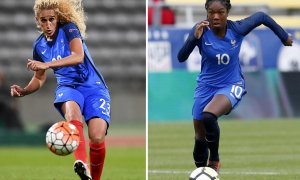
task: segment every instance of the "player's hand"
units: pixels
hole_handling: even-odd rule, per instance
[[[14,97],[22,97],[26,95],[26,90],[23,88],[17,85],[12,85],[11,88],[11,96]]]
[[[29,59],[28,58],[27,69],[30,70],[34,71],[43,70],[47,70],[49,67],[47,64],[42,62]]]
[[[292,46],[293,40],[292,36],[289,32],[288,37],[287,41],[283,44],[286,46]]]
[[[203,28],[205,27],[209,28],[209,22],[207,21],[203,21],[199,23],[196,25],[196,26],[195,30],[194,35],[196,39],[200,39],[201,36],[203,32]]]

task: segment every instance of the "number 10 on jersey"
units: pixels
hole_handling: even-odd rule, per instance
[[[218,61],[218,65],[224,64],[225,65],[229,64],[230,60],[230,56],[228,54],[224,53],[225,54],[217,54],[216,56]]]

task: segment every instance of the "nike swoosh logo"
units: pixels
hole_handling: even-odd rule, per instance
[[[46,50],[45,50],[40,53],[45,54]]]
[[[205,46],[206,45],[208,46],[213,45],[213,43],[209,43],[205,42]]]

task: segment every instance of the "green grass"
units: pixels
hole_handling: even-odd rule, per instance
[[[53,154],[45,147],[0,147],[0,179],[21,180],[72,180],[79,179],[77,175],[73,172],[73,167],[74,159],[73,155],[62,157]],[[117,147],[119,148],[108,147],[107,152],[103,175],[101,179],[106,180],[114,180],[118,179],[127,180],[138,180],[145,179],[145,169],[146,165],[145,158],[145,148],[139,147],[130,148],[124,147],[125,148]]]
[[[58,180],[75,180],[80,178],[73,172],[73,164],[75,160],[73,155],[65,156],[57,156],[50,152],[44,144],[44,135],[37,140],[43,145],[39,146],[5,146],[0,143],[0,180]],[[146,176],[146,152],[145,145],[141,145],[131,146],[130,144],[121,146],[117,145],[111,145],[107,143],[106,157],[103,174],[100,180],[143,180]],[[126,124],[117,123],[116,125],[112,124],[108,133],[107,138],[114,137],[145,137],[145,127],[144,123]],[[21,135],[17,135],[14,137],[10,138],[11,144],[18,142],[16,138],[22,139]],[[34,136],[30,136],[31,141]],[[7,136],[7,133],[6,136],[1,136],[2,138]]]
[[[220,174],[222,180],[293,180],[300,179],[300,124],[300,120],[282,120],[260,120],[250,121],[220,120],[220,126],[221,130],[220,155],[222,165]],[[189,174],[195,167],[193,161],[192,155],[194,140],[194,130],[191,120],[190,122],[158,123],[150,123],[148,129],[148,180],[179,180],[188,179]]]

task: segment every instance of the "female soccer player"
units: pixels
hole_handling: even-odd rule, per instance
[[[109,91],[102,76],[95,66],[86,46],[84,40],[86,27],[84,11],[81,5],[81,0],[74,1],[62,0],[36,0],[34,7],[36,22],[42,33],[35,42],[33,48],[33,59],[28,59],[27,68],[35,72],[31,80],[24,88],[17,85],[11,85],[11,95],[15,97],[21,97],[33,93],[42,87],[46,80],[46,71],[51,68],[53,70],[57,80],[57,88],[55,94],[55,98],[54,105],[65,119],[76,126],[80,133],[81,141],[78,148],[74,153],[75,157],[74,169],[81,179],[87,180],[91,179],[96,180],[100,179],[103,167],[105,156],[105,137],[110,120],[110,100]],[[83,132],[83,121],[84,119],[88,127],[89,142],[90,170],[87,164],[86,144]]]
[[[197,85],[194,96],[194,103],[192,111],[195,133],[195,143],[193,153],[194,160],[197,167],[207,166],[208,154],[210,155],[208,165],[219,172],[220,165],[219,152],[218,154],[219,145],[220,131],[217,120],[221,116],[225,114],[229,114],[231,110],[235,108],[246,92],[244,80],[239,62],[239,54],[243,38],[253,29],[262,24],[270,28],[279,38],[284,45],[288,46],[292,46],[292,37],[285,32],[274,20],[264,13],[260,12],[256,13],[245,19],[234,22],[227,19],[231,6],[230,0],[207,0],[205,6],[207,13],[207,19],[196,24],[192,29],[187,39],[178,54],[178,60],[183,63],[197,45],[202,57],[201,72],[198,76],[197,81]]]

